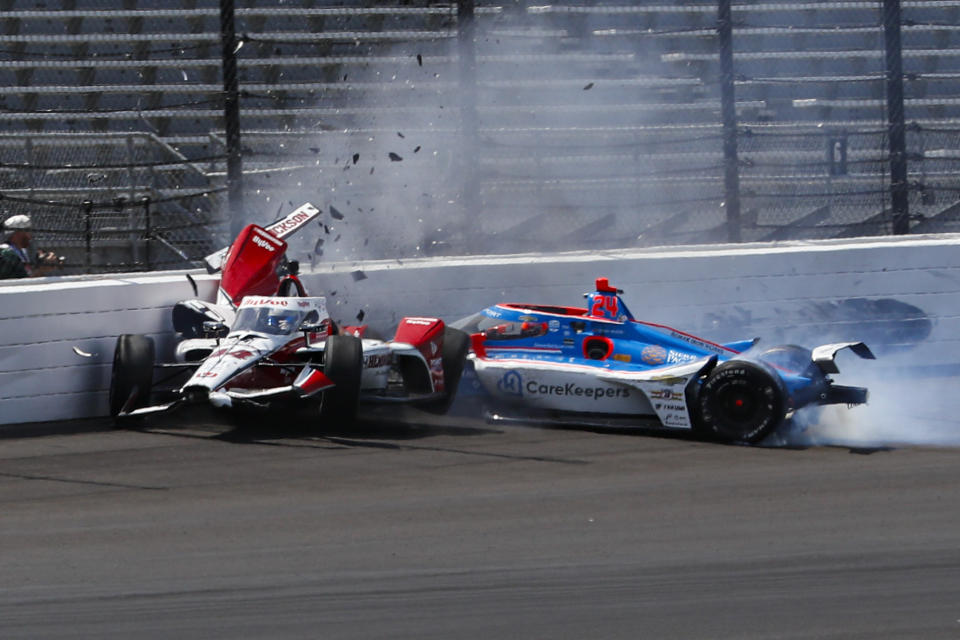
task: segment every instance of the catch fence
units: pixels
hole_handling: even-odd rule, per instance
[[[311,0],[237,0],[235,10],[239,152],[242,157],[241,207],[228,207],[231,142],[225,122],[219,8],[213,1],[141,0],[119,9],[106,0],[36,2],[14,0],[0,19],[6,38],[0,50],[0,130],[6,131],[0,188],[7,212],[34,212],[42,245],[76,254],[77,270],[185,267],[228,241],[231,221],[267,223],[308,199],[326,211],[321,224],[294,238],[294,254],[307,261],[750,241],[775,241],[960,230],[960,2],[947,1],[534,3],[467,0],[441,5],[416,1],[349,7]],[[890,147],[897,119],[891,109],[891,26],[901,33],[903,148]]]

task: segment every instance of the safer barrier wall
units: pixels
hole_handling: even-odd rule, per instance
[[[533,302],[576,305],[597,276],[608,276],[638,318],[671,325],[716,341],[755,337],[768,341],[813,344],[864,338],[878,354],[877,368],[909,368],[917,375],[960,375],[960,235],[943,235],[822,242],[610,251],[580,253],[323,264],[302,277],[311,293],[327,295],[332,316],[342,322],[355,323],[362,310],[364,322],[387,334],[403,315],[438,315],[450,322],[497,301]],[[0,424],[18,423],[105,415],[114,341],[119,333],[144,333],[156,337],[160,354],[170,351],[174,340],[170,317],[172,304],[193,294],[182,272],[66,282],[51,280],[0,284]],[[217,280],[195,272],[201,296],[212,300]],[[74,345],[94,356],[85,359],[73,352]]]

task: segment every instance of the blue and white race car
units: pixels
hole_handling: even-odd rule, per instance
[[[836,385],[828,376],[839,371],[833,359],[839,350],[848,348],[864,359],[875,358],[863,342],[846,342],[823,345],[810,350],[790,344],[761,349],[755,340],[718,344],[669,327],[636,320],[607,278],[598,278],[594,292],[586,294],[587,308],[501,302],[453,325],[471,334],[471,362],[476,378],[495,410],[491,418],[596,425],[629,425],[684,430],[730,442],[757,443],[783,425],[794,412],[806,406],[834,404],[858,405],[867,402],[866,388]]]

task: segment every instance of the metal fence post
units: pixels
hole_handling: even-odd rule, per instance
[[[734,243],[741,242],[741,208],[739,182],[739,171],[737,145],[737,119],[735,101],[732,32],[732,21],[731,0],[719,0],[718,11],[718,29],[721,84],[721,109],[723,129],[724,173],[724,195],[728,233],[728,241]]]
[[[144,210],[145,232],[145,260],[147,271],[152,271],[152,262],[151,245],[153,237],[150,203],[151,203],[149,196],[143,196],[140,201]]]
[[[84,223],[85,262],[85,271],[89,274],[92,264],[92,218],[93,202],[89,200],[85,200],[82,204]]]
[[[238,45],[235,31],[234,4],[233,0],[220,0],[221,39],[222,49],[222,66],[224,93],[224,110],[227,153],[227,179],[230,234],[234,237],[239,234],[245,221],[243,197],[242,153],[241,149],[239,95],[237,71],[237,55]]]
[[[475,22],[475,0],[457,0],[457,15],[460,110],[460,121],[463,150],[461,167],[464,175],[463,194],[464,205],[468,216],[476,215],[479,211],[479,190],[476,161],[478,120],[476,107],[477,93],[476,89]]]
[[[905,125],[901,34],[901,10],[900,0],[884,0],[885,70],[890,164],[892,225],[894,234],[909,234],[909,216]]]

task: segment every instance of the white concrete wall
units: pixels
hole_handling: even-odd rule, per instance
[[[58,281],[54,278],[8,281],[0,285],[0,424],[31,422],[106,415],[112,358],[116,337],[121,333],[142,333],[154,336],[160,344],[171,344],[173,337],[170,308],[177,300],[192,297],[192,290],[183,273],[66,281]],[[216,281],[205,276],[196,275],[202,296],[214,295]],[[88,359],[73,353],[73,346],[96,356]]]
[[[866,339],[880,356],[877,367],[915,367],[919,374],[949,373],[960,366],[960,236],[941,235],[840,241],[608,251],[545,256],[529,255],[320,265],[302,277],[310,293],[327,295],[332,316],[343,323],[355,323],[358,312],[364,310],[364,321],[386,334],[403,315],[437,315],[451,321],[498,301],[531,302],[577,305],[599,275],[625,291],[624,299],[638,318],[671,325],[716,341],[758,337],[772,343],[787,342],[811,345],[838,340]],[[0,424],[105,415],[114,340],[119,333],[145,333],[157,337],[159,353],[172,346],[171,305],[193,295],[183,273],[59,282],[55,280],[0,283]],[[195,273],[203,298],[212,299],[216,280]],[[72,352],[73,345],[97,355],[87,360]]]

